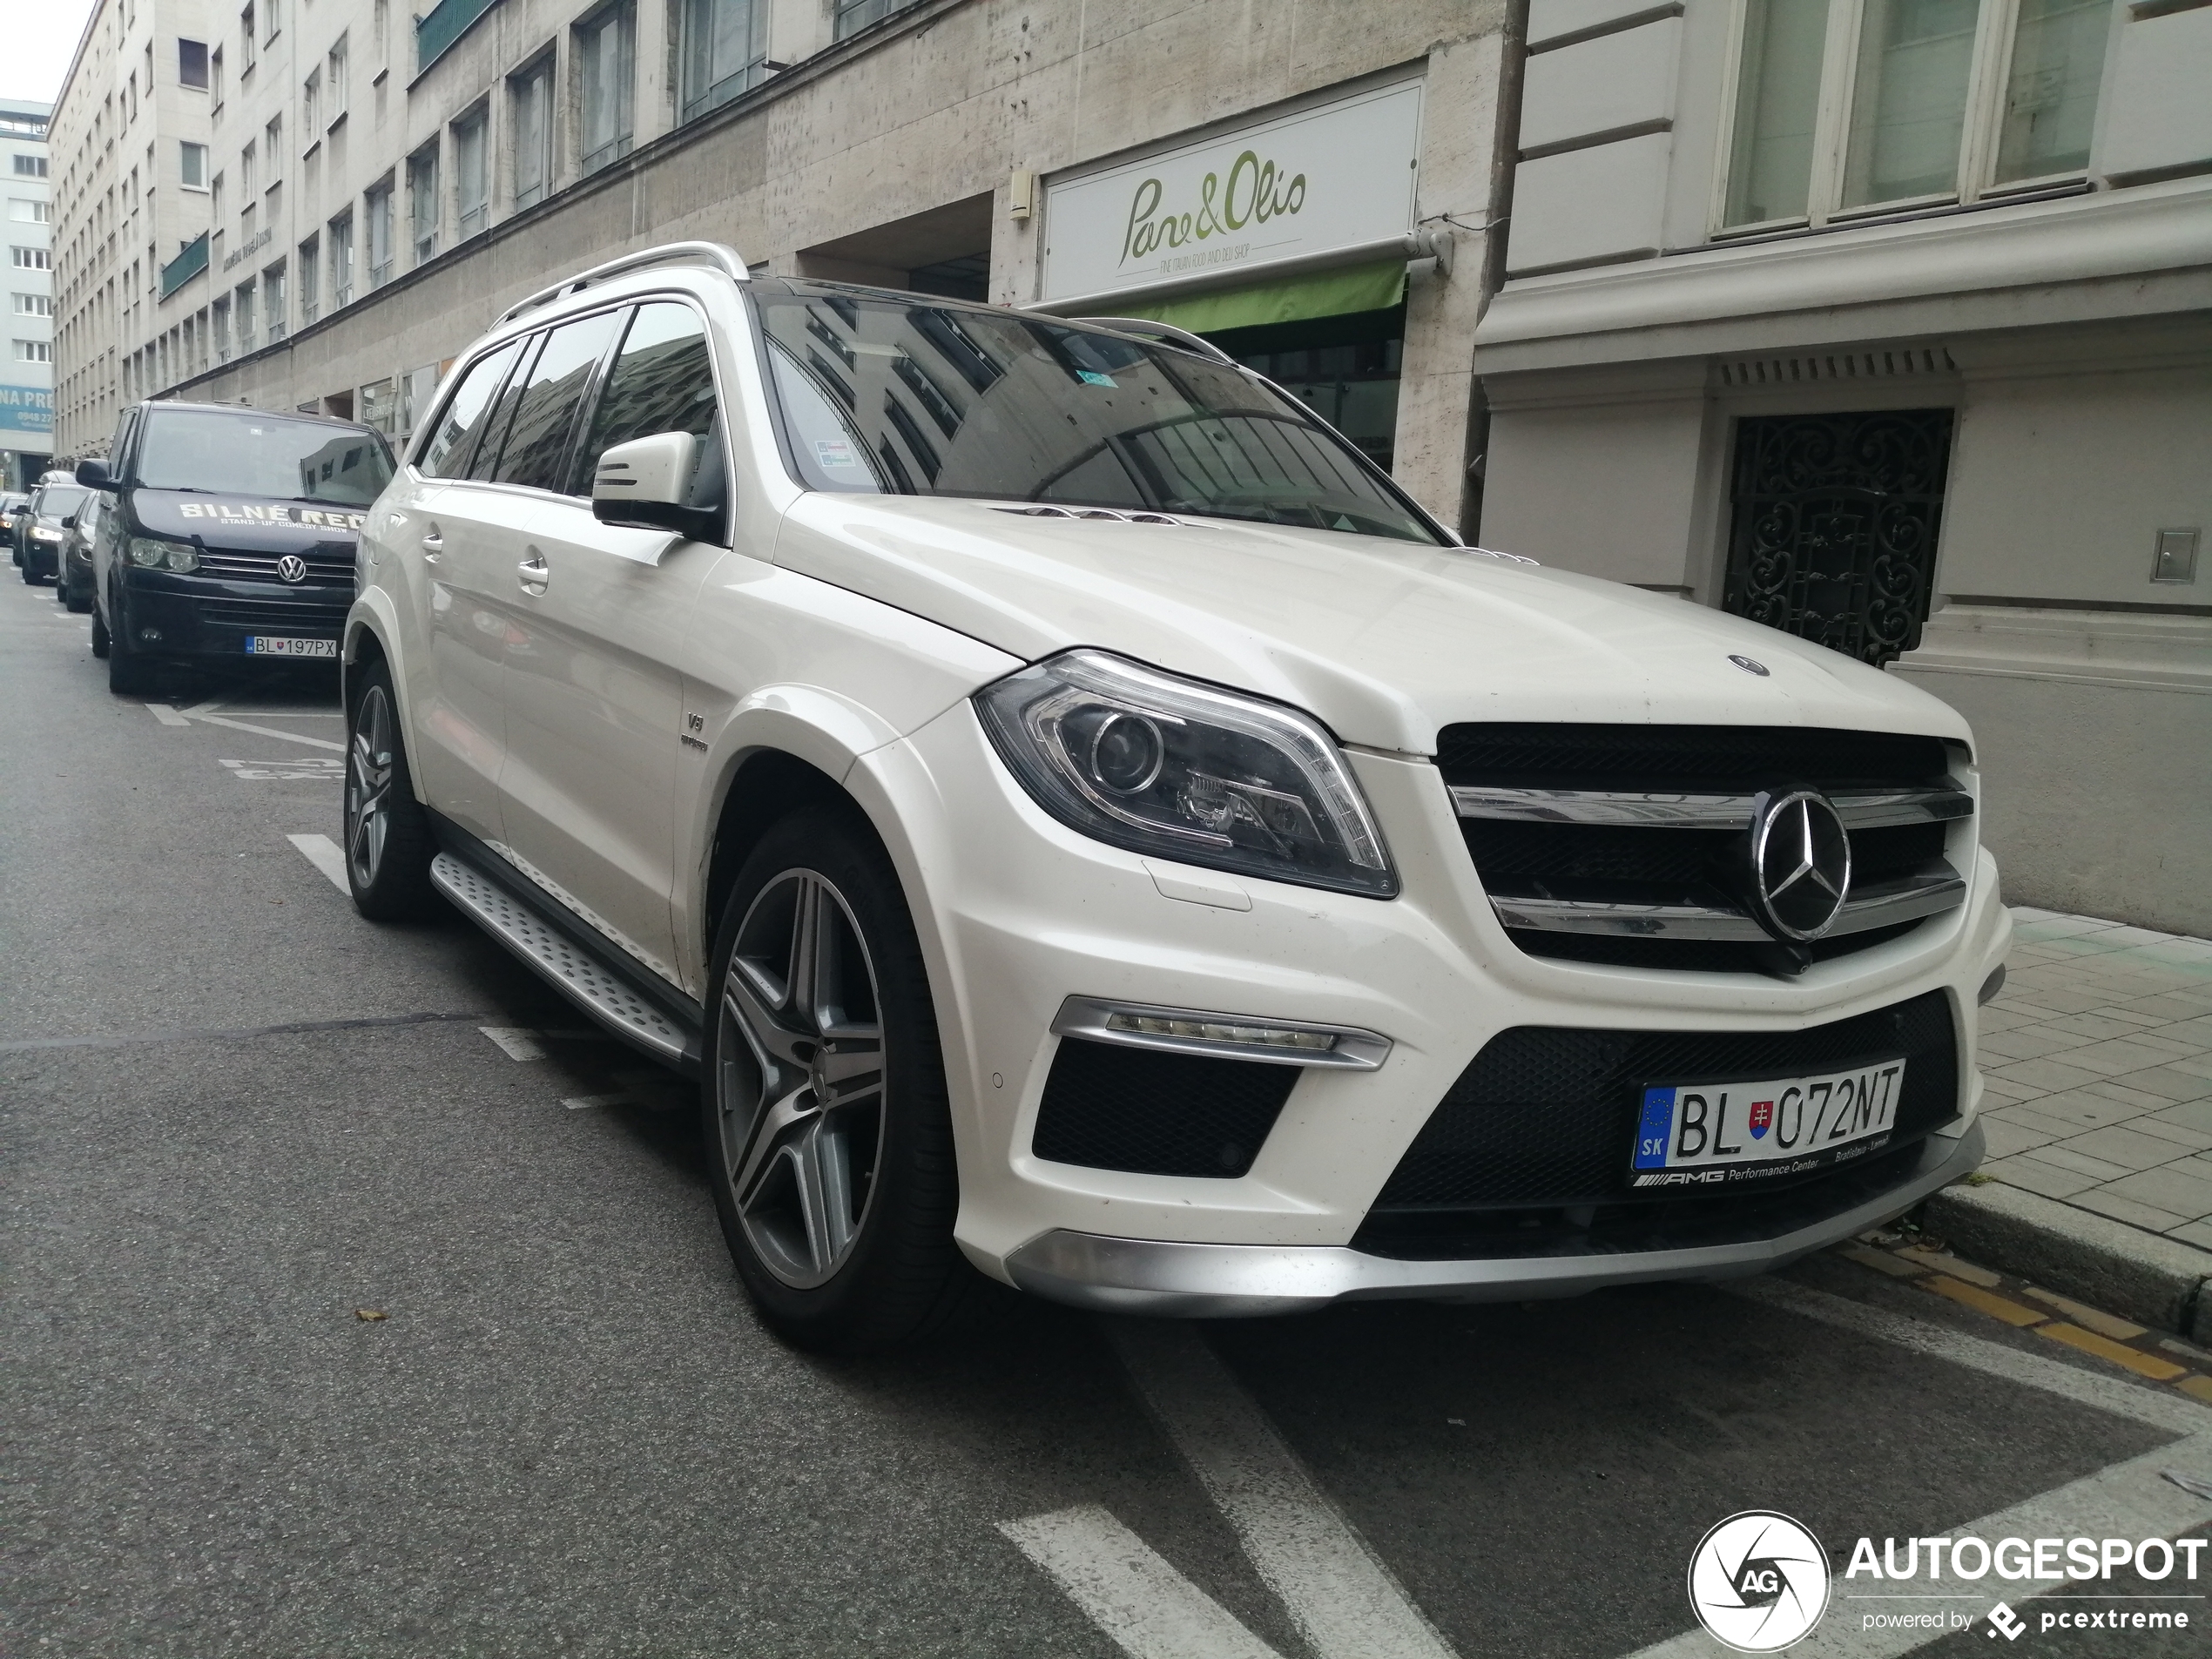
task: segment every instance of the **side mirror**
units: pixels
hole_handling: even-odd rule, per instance
[[[721,512],[684,505],[694,472],[699,441],[689,433],[667,431],[607,448],[597,459],[592,487],[592,511],[597,521],[610,525],[672,531],[694,540],[719,541],[723,529]]]
[[[77,462],[74,476],[79,485],[89,489],[112,491],[119,488],[105,462],[97,459],[87,459]]]
[[[72,514],[61,520],[61,528],[66,530],[77,528],[78,522],[78,515]]]

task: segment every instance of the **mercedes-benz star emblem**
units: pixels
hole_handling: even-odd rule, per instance
[[[295,555],[287,555],[280,557],[277,564],[277,571],[280,578],[287,583],[297,583],[304,581],[307,574],[307,567],[304,559]]]
[[[1770,676],[1770,671],[1764,664],[1747,656],[1731,653],[1727,660],[1747,673],[1764,678]]]
[[[1824,935],[1839,916],[1849,892],[1852,860],[1848,834],[1833,805],[1816,790],[1794,790],[1762,792],[1754,802],[1750,848],[1751,886],[1759,921],[1779,939],[1798,943]]]

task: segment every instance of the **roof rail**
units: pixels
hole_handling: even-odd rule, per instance
[[[501,326],[532,309],[624,273],[659,263],[689,260],[703,260],[713,264],[735,280],[746,281],[750,273],[737,252],[726,245],[705,241],[685,241],[664,245],[610,260],[536,292],[505,310],[494,326]]]
[[[1089,325],[1167,343],[1224,363],[1232,363],[1235,360],[1201,335],[1166,323],[1148,320],[1115,317],[1083,316],[1065,318],[1066,321]]]

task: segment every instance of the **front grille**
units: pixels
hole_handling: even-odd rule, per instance
[[[1032,1143],[1037,1157],[1060,1163],[1138,1173],[1214,1177],[1238,1177],[1247,1172],[1300,1074],[1296,1067],[1175,1054],[1063,1037],[1049,1076]]]
[[[203,625],[238,628],[297,637],[337,637],[345,610],[329,604],[305,604],[224,598],[209,598],[199,601],[199,616]]]
[[[282,584],[293,588],[353,590],[355,576],[354,551],[350,543],[326,543],[307,550],[301,556],[308,571],[303,583]],[[281,583],[277,566],[282,555],[219,549],[206,549],[199,550],[199,569],[205,574],[229,580],[247,580]]]
[[[1493,1037],[1445,1096],[1379,1196],[1372,1215],[1627,1203],[1669,1204],[1683,1189],[1634,1190],[1628,1185],[1642,1088],[1653,1083],[1774,1079],[1814,1075],[1901,1055],[1908,1062],[1892,1137],[1897,1143],[1914,1140],[1955,1116],[1958,1107],[1957,1049],[1948,999],[1939,990],[1884,1009],[1797,1032],[1701,1032],[1517,1027]]]
[[[1648,797],[1662,804],[1695,798],[1750,797],[1780,786],[1815,787],[1840,802],[1892,791],[1937,792],[1952,797],[1936,810],[1963,814],[1968,803],[1950,786],[1946,744],[1932,737],[1823,729],[1513,724],[1447,726],[1440,735],[1438,764],[1447,786],[1533,792],[1544,801],[1540,822],[1477,799],[1462,802],[1461,833],[1486,892],[1494,900],[1554,900],[1553,927],[1540,927],[1533,907],[1500,914],[1519,949],[1554,959],[1676,971],[1787,973],[1900,936],[1946,902],[1942,897],[1898,915],[1848,915],[1810,949],[1784,951],[1750,927],[1729,927],[1728,919],[1746,916],[1748,805],[1723,827],[1622,819],[1623,810],[1568,799],[1577,791],[1609,799]],[[1851,831],[1853,898],[1957,880],[1946,860],[1947,819],[1855,825]],[[1709,914],[1713,921],[1669,918],[1663,926],[1631,916],[1615,928],[1581,927],[1560,905],[1667,907]]]

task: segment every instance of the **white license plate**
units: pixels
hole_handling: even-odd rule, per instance
[[[338,653],[338,644],[334,640],[280,637],[247,636],[243,643],[246,654],[302,658],[334,658]]]
[[[1646,1086],[1632,1159],[1633,1187],[1716,1184],[1800,1173],[1879,1150],[1891,1139],[1906,1064],[1901,1058],[1811,1076],[1759,1081]]]

